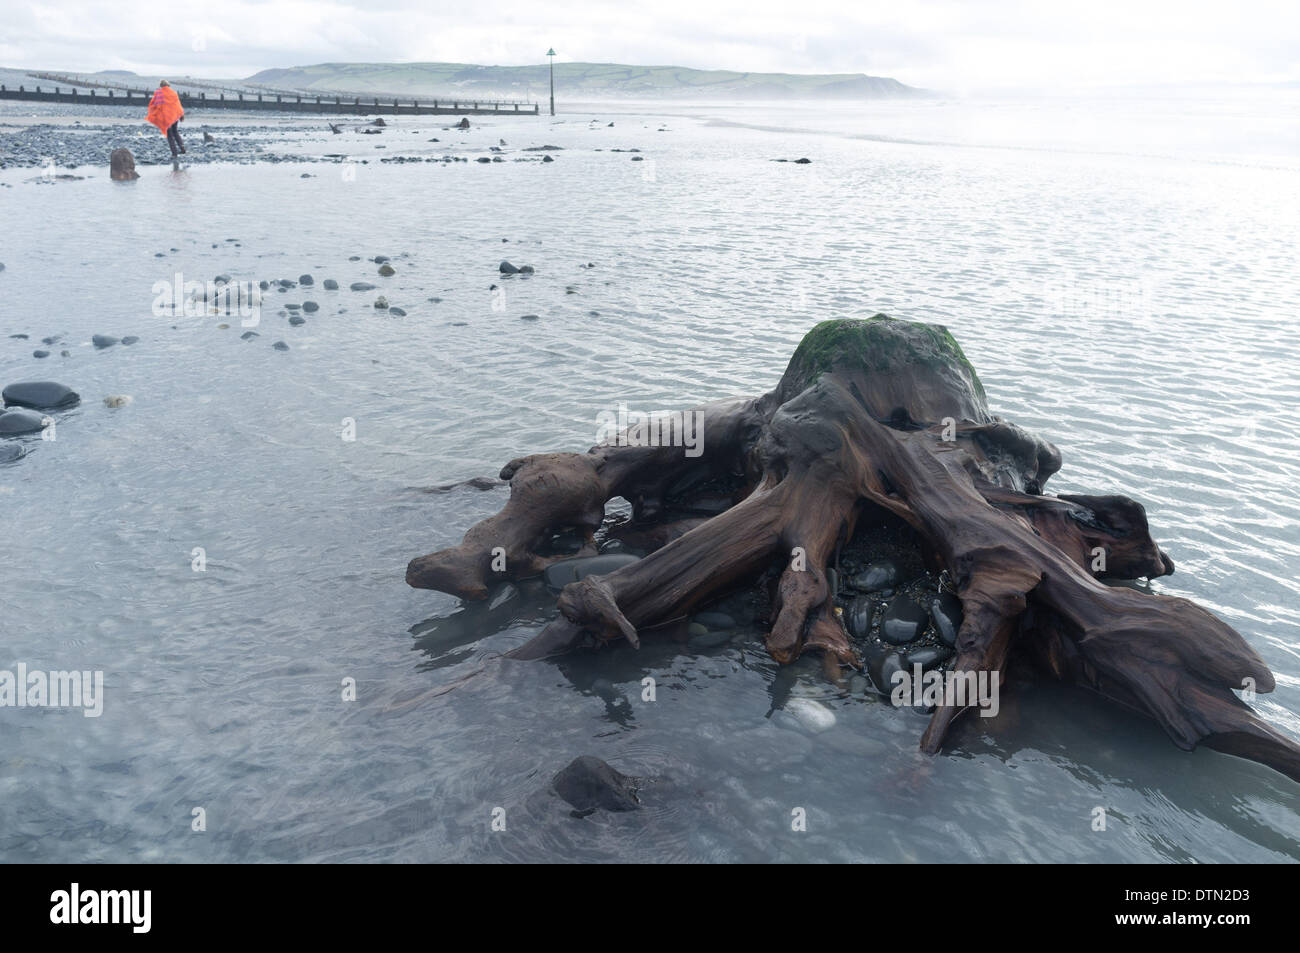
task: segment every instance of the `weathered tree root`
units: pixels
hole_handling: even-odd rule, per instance
[[[512,460],[500,474],[512,490],[503,512],[472,527],[460,545],[411,561],[407,583],[480,600],[500,581],[536,575],[556,559],[537,552],[556,531],[577,530],[590,553],[608,501],[621,496],[633,505],[633,529],[660,537],[649,556],[606,575],[588,577],[565,587],[558,600],[560,617],[509,657],[535,660],[567,652],[587,641],[638,640],[637,632],[682,616],[698,605],[781,564],[766,647],[783,664],[812,649],[838,664],[860,665],[834,604],[827,570],[860,521],[891,513],[912,526],[953,581],[964,611],[953,669],[958,673],[1003,672],[1014,648],[1035,658],[1051,673],[1153,717],[1182,749],[1199,744],[1255,760],[1300,781],[1300,745],[1263,723],[1232,691],[1248,685],[1263,693],[1274,689],[1273,673],[1235,630],[1188,600],[1105,585],[1098,575],[1127,580],[1171,574],[1175,566],[1151,538],[1143,506],[1124,496],[1044,496],[1041,488],[1062,463],[1057,448],[989,412],[978,376],[945,328],[877,317],[823,322],[805,336],[775,391],[760,397],[703,406],[703,454],[692,459],[680,446],[640,446],[635,428],[585,454],[549,453]],[[664,516],[702,487],[730,487],[735,505],[708,519],[665,524]],[[920,744],[924,751],[938,752],[959,709],[938,705]]]

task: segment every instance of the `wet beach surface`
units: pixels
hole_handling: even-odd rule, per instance
[[[1300,859],[1295,784],[1263,767],[1211,752],[1181,753],[1155,726],[1073,689],[1027,679],[1004,692],[998,719],[968,718],[940,758],[916,751],[926,718],[882,699],[860,679],[836,688],[811,658],[781,671],[740,601],[714,608],[736,622],[550,663],[502,663],[494,657],[535,635],[555,606],[541,581],[520,584],[489,609],[404,585],[406,561],[449,544],[506,502],[505,487],[429,489],[496,472],[515,455],[590,447],[601,411],[674,409],[771,388],[803,333],[821,318],[877,313],[947,324],[979,371],[994,411],[1055,441],[1066,459],[1048,492],[1127,493],[1141,501],[1179,572],[1150,587],[1197,600],[1238,628],[1276,673],[1279,688],[1256,705],[1275,726],[1300,736],[1300,466],[1292,439],[1299,414],[1295,265],[1300,205],[1293,156],[1129,154],[1123,149],[1036,150],[883,142],[851,136],[843,116],[773,114],[737,127],[724,111],[640,113],[627,106],[586,115],[483,122],[453,132],[449,117],[405,117],[368,136],[361,118],[335,136],[317,119],[213,121],[214,138],[247,137],[284,161],[201,161],[197,115],[181,126],[192,154],[173,172],[157,131],[137,148],[138,182],[110,183],[106,157],[52,181],[7,151],[20,117],[0,112],[0,381],[57,380],[81,394],[79,406],[52,412],[58,436],[6,438],[28,452],[0,469],[5,568],[0,593],[0,668],[104,670],[105,713],[7,709],[0,763],[0,856],[6,860],[392,860],[1271,861]],[[544,788],[555,771],[585,753],[643,780],[641,811],[576,818]],[[224,315],[156,316],[156,287],[177,275],[268,284],[257,325]],[[792,809],[806,809],[807,832],[791,831]],[[193,808],[206,809],[207,832],[191,831]],[[1108,830],[1091,830],[1094,807],[1107,809]],[[38,122],[64,129],[76,117],[47,115]],[[502,259],[535,272],[501,276]]]

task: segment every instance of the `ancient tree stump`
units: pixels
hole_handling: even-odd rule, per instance
[[[805,335],[775,390],[758,397],[712,403],[696,409],[703,419],[703,453],[692,458],[678,445],[644,445],[646,434],[633,432],[583,453],[545,453],[512,460],[500,473],[512,489],[505,509],[471,528],[460,545],[412,560],[405,575],[410,585],[482,600],[496,582],[535,576],[559,558],[538,552],[560,530],[577,530],[590,554],[608,501],[619,496],[633,504],[631,530],[652,553],[609,574],[588,576],[566,586],[558,597],[559,617],[508,657],[533,660],[621,639],[639,645],[639,631],[679,618],[711,598],[769,575],[775,578],[766,647],[783,664],[813,649],[838,665],[861,666],[860,658],[836,608],[827,575],[841,547],[863,524],[897,516],[913,528],[933,561],[946,572],[964,613],[956,639],[955,673],[1002,674],[1013,655],[1154,718],[1181,749],[1201,744],[1255,760],[1300,781],[1300,744],[1265,724],[1233,691],[1248,686],[1266,693],[1275,687],[1272,672],[1236,631],[1191,601],[1099,582],[1168,575],[1175,567],[1152,539],[1142,505],[1124,496],[1048,496],[1042,489],[1062,461],[1052,444],[990,413],[979,377],[946,328],[876,317],[822,322]],[[712,518],[666,522],[665,504],[720,485],[730,487],[735,504]],[[946,700],[935,709],[920,746],[937,753],[961,707]]]

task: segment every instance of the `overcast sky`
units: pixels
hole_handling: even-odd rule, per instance
[[[330,61],[444,61],[509,65],[544,62],[548,46],[563,60],[793,72],[861,72],[957,93],[1010,89],[1045,92],[1108,85],[1300,81],[1300,0],[886,0],[658,0],[639,3],[598,0],[479,0],[455,3],[428,0],[1,0],[0,66],[86,71],[119,67],[153,75],[243,77],[264,68]]]

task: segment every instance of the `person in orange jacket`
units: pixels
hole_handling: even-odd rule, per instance
[[[161,80],[159,88],[155,91],[148,107],[147,120],[158,128],[166,137],[173,157],[186,152],[178,130],[178,123],[183,119],[184,113],[179,97],[166,80]]]

